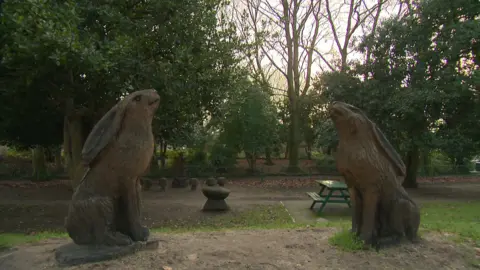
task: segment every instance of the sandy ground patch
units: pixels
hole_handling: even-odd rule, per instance
[[[300,230],[251,230],[216,232],[204,232],[177,234],[157,234],[153,236],[161,241],[159,249],[152,251],[144,251],[117,260],[65,268],[57,267],[54,257],[55,248],[69,241],[68,239],[54,239],[31,245],[19,246],[14,252],[0,254],[0,270],[62,269],[113,269],[117,270],[136,269],[161,269],[165,266],[170,267],[165,269],[181,270],[232,269],[256,269],[260,270],[281,269],[303,269],[307,270],[334,269],[476,269],[468,263],[467,249],[440,239],[436,236],[428,235],[418,244],[405,243],[399,246],[385,249],[378,253],[373,251],[349,252],[344,252],[333,247],[328,244],[328,237],[333,234],[333,229],[304,229]]]

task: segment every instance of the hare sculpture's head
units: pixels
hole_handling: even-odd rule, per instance
[[[151,127],[151,123],[154,115],[159,105],[160,98],[155,89],[147,89],[134,92],[130,94],[120,101],[105,114],[97,123],[93,128],[86,140],[82,150],[82,158],[84,165],[89,166],[102,150],[114,139],[122,132],[133,129],[140,135],[142,131],[149,130],[145,128]]]
[[[363,111],[353,105],[338,101],[335,101],[330,104],[329,110],[330,117],[334,123],[340,139],[345,141],[352,145],[356,143],[363,143],[366,150],[371,149],[369,146],[375,147],[385,155],[391,162],[397,171],[398,175],[406,175],[406,167],[398,153],[375,123],[370,120]]]
[[[148,89],[134,92],[125,97],[123,100],[118,103],[120,110],[124,110],[124,118],[135,118],[139,120],[147,120],[151,121],[159,105],[160,97],[155,89]]]
[[[334,123],[339,134],[339,136],[346,138],[351,138],[353,137],[365,139],[371,136],[372,126],[371,122],[362,111],[353,105],[338,101],[333,101],[329,107],[329,111],[330,117]]]

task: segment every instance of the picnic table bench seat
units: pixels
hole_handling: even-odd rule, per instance
[[[320,192],[305,192],[313,201],[310,207],[312,210],[316,203],[323,203],[318,211],[318,213],[322,212],[327,203],[346,203],[351,208],[350,197],[346,184],[338,181],[330,180],[315,180],[321,187]],[[341,194],[332,194],[338,192]],[[327,190],[326,194],[322,193]]]

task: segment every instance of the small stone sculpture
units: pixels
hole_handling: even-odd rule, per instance
[[[146,171],[150,164],[154,148],[154,140],[151,127],[152,119],[159,105],[159,96],[155,90],[151,89],[134,92],[127,96],[106,113],[94,127],[86,140],[82,152],[83,163],[88,167],[82,179],[76,188],[71,201],[65,223],[66,230],[71,239],[78,245],[90,245],[125,246],[137,241],[146,241],[149,236],[149,230],[141,225],[140,206],[140,178]]]
[[[195,191],[197,188],[199,182],[197,178],[191,178],[189,181],[190,186],[192,191]]]
[[[206,185],[208,186],[212,186],[212,187],[216,185],[217,185],[217,180],[215,178],[211,177],[206,180]]]
[[[141,179],[140,177],[142,188],[145,191],[150,190],[150,189],[152,186],[152,180],[148,178],[142,177]]]
[[[168,182],[167,178],[160,178],[159,181],[160,191],[161,191],[165,192],[167,187]]]
[[[226,183],[226,178],[224,177],[218,177],[217,180],[218,185],[222,187],[224,187]]]
[[[337,101],[332,103],[329,109],[330,116],[335,125],[339,138],[339,142],[336,157],[337,170],[342,174],[349,188],[354,211],[352,218],[352,231],[360,236],[366,245],[372,244],[379,233],[383,235],[393,233],[397,235],[406,233],[409,239],[415,239],[420,221],[420,213],[417,206],[402,187],[402,183],[406,174],[406,167],[399,155],[391,145],[377,126],[359,109],[349,104]]]
[[[174,177],[174,178],[171,185],[172,188],[185,188],[187,187],[189,183],[186,177]]]

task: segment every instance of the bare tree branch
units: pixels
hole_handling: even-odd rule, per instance
[[[322,55],[324,54],[320,52],[315,48],[313,48],[312,51],[316,53],[328,67],[331,71],[335,71],[336,69],[335,67],[331,65],[329,61]]]
[[[330,0],[325,0],[326,10],[327,14],[327,18],[329,22],[330,27],[333,35],[334,41],[336,45],[339,52],[343,51],[342,50],[342,46],[339,39],[336,26],[333,20],[333,18],[330,6]]]
[[[382,0],[378,0],[378,6],[374,19],[372,26],[371,34],[374,34],[376,31],[380,15],[382,8],[383,3],[386,3]],[[368,46],[366,52],[366,63],[368,63],[370,62],[371,54],[371,48],[372,47]],[[401,10],[401,6],[400,5],[399,10]]]

